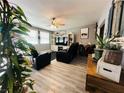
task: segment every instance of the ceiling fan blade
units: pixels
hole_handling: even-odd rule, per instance
[[[64,26],[66,24],[60,24],[58,25]]]

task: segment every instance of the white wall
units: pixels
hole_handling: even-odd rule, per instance
[[[98,22],[98,30],[97,28],[99,34],[100,28],[103,24],[104,23],[105,23],[104,34],[104,38],[107,34],[108,28],[108,21],[109,11],[112,4],[112,0],[110,0],[108,4],[106,5],[104,10]]]

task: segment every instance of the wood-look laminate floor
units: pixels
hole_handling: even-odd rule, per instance
[[[35,81],[34,89],[38,92],[36,93],[89,93],[85,91],[86,74],[86,59],[83,63],[83,59],[78,57],[79,58],[74,59],[72,63],[73,64],[67,64],[60,62],[55,61],[57,60],[53,60],[50,65],[47,66],[39,71],[35,71],[35,69],[32,74],[32,77]]]

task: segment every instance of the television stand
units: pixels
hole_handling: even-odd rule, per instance
[[[54,51],[64,50],[69,48],[69,46],[59,45],[51,45],[51,50]]]
[[[64,50],[63,49],[63,47],[62,46],[58,46],[58,51]]]

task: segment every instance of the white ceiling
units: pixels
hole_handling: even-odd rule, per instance
[[[110,0],[8,0],[11,2],[17,4],[22,7],[30,23],[34,26],[36,26],[45,29],[53,31],[58,30],[66,30],[68,29],[77,27],[86,25],[93,24],[97,22],[106,6],[109,1]],[[50,27],[52,17],[56,17],[61,20],[61,22],[65,24],[66,25],[57,29],[54,29]]]

